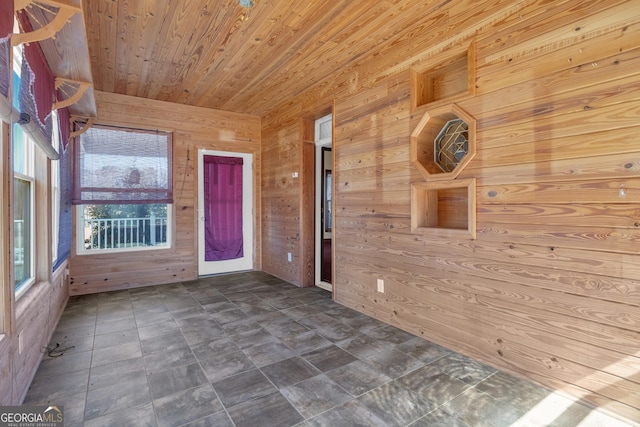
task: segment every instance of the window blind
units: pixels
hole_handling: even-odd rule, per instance
[[[123,204],[172,203],[172,142],[171,133],[159,131],[147,131],[95,125],[79,137],[75,138],[74,147],[75,159],[73,204]]]

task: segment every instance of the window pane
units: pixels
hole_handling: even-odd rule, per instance
[[[22,286],[29,282],[32,277],[32,261],[31,257],[32,251],[32,232],[31,228],[32,222],[32,183],[31,181],[16,177],[14,180],[14,265],[15,289],[17,290]]]
[[[110,204],[106,205],[82,205],[83,223],[82,233],[83,244],[82,248],[86,251],[95,251],[109,249],[122,249],[158,247],[169,247],[169,222],[168,215],[170,211],[168,204]]]
[[[58,257],[59,230],[60,208],[60,196],[59,173],[59,161],[51,161],[51,210],[52,208],[51,217],[51,235],[52,239],[51,243],[52,259],[54,265]]]

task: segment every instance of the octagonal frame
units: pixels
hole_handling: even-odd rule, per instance
[[[411,161],[426,181],[437,181],[455,179],[475,156],[476,152],[476,122],[474,117],[455,104],[449,104],[426,111],[411,135]],[[445,172],[435,161],[435,150],[434,141],[446,123],[455,119],[461,119],[468,125],[468,151],[451,172]]]

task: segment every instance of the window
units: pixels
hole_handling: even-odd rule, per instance
[[[19,125],[15,124],[13,128],[14,166],[14,205],[13,209],[14,221],[14,284],[16,295],[16,299],[23,295],[35,281],[35,267],[34,263],[35,237],[34,223],[35,217],[35,190],[34,167],[35,154],[33,142],[23,133]]]
[[[52,264],[55,265],[58,258],[59,230],[60,226],[60,173],[59,175],[60,162],[57,160],[51,160],[50,167],[51,210],[51,254]],[[55,131],[52,134],[52,146],[61,150],[62,148],[59,141],[59,132]],[[56,111],[53,111],[53,122],[56,128],[58,127],[58,116]]]
[[[60,191],[59,168],[59,160],[51,160],[51,174],[50,176],[51,188],[51,252],[52,264],[55,264],[58,258],[59,229],[60,215]]]
[[[77,206],[77,252],[81,254],[166,248],[171,247],[172,167],[171,160],[172,156],[171,133],[156,131],[147,131],[101,126],[94,126],[75,141],[74,202]]]
[[[78,253],[85,253],[109,250],[134,250],[158,248],[168,248],[170,243],[170,204],[96,204],[94,205],[81,205],[78,212],[79,222],[78,236],[80,240]]]

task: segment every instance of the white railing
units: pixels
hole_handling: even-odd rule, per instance
[[[151,217],[145,218],[102,218],[96,219],[84,218],[85,242],[85,250],[108,249],[127,248],[151,246],[161,246],[167,244],[167,218],[162,218],[151,215]]]

